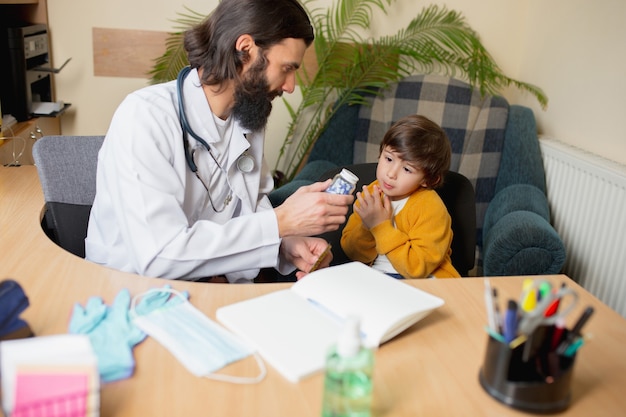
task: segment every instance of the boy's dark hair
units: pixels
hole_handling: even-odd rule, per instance
[[[221,0],[218,5],[204,21],[184,33],[184,45],[191,68],[203,68],[202,83],[209,85],[217,85],[226,80],[239,78],[241,68],[248,58],[247,54],[237,51],[235,47],[236,40],[242,35],[249,34],[263,51],[287,38],[303,39],[308,47],[314,39],[313,28],[306,12],[298,0]]]
[[[423,116],[415,114],[404,117],[395,122],[386,133],[380,145],[380,154],[387,147],[400,154],[402,159],[417,166],[423,170],[425,182],[428,188],[436,188],[442,185],[445,173],[449,170],[451,158],[451,145],[445,132],[438,124]]]

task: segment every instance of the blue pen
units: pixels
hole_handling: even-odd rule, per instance
[[[509,300],[507,305],[507,309],[505,313],[504,322],[504,336],[506,343],[510,343],[515,339],[517,334],[517,330],[518,320],[517,321],[518,307],[517,302],[513,300]]]

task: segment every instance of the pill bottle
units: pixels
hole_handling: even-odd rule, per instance
[[[331,184],[326,190],[326,192],[336,194],[343,194],[345,195],[352,194],[356,188],[356,185],[359,180],[357,176],[347,169],[343,168],[333,179],[333,181]]]
[[[322,409],[322,417],[371,417],[372,382],[374,357],[372,350],[364,347],[361,343],[359,319],[350,316],[345,322],[337,343],[331,347],[327,356],[324,383],[324,389]]]

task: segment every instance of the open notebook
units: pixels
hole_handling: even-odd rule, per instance
[[[343,319],[351,314],[360,318],[363,342],[367,347],[377,347],[406,329],[443,304],[443,300],[386,275],[356,261],[315,271],[289,288],[229,305],[218,309],[215,315],[221,323],[255,347],[264,359],[290,381],[295,382],[306,376],[323,369],[328,348],[337,341]]]

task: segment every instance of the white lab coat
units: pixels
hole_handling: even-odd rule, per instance
[[[155,277],[191,280],[214,275],[226,275],[230,282],[252,280],[262,267],[275,267],[284,274],[296,268],[279,258],[280,240],[276,216],[266,195],[273,187],[271,174],[263,158],[264,132],[246,133],[236,122],[229,148],[216,158],[225,162],[222,166],[228,173],[228,180],[233,190],[233,200],[222,215],[213,212],[203,185],[190,170],[186,162],[178,113],[176,81],[147,87],[127,96],[115,113],[98,158],[97,191],[90,217],[85,247],[88,260],[119,270]],[[220,140],[196,70],[191,70],[184,82],[184,104],[188,121],[194,131],[207,142],[219,150]],[[190,135],[189,145],[206,154],[197,159],[198,171],[206,176],[213,169],[205,164],[214,163],[204,148]],[[237,167],[237,160],[244,151],[255,159],[253,172],[243,174]],[[221,196],[212,196],[218,210],[223,203]],[[218,180],[214,176],[210,181],[225,181],[225,175],[218,172]]]

